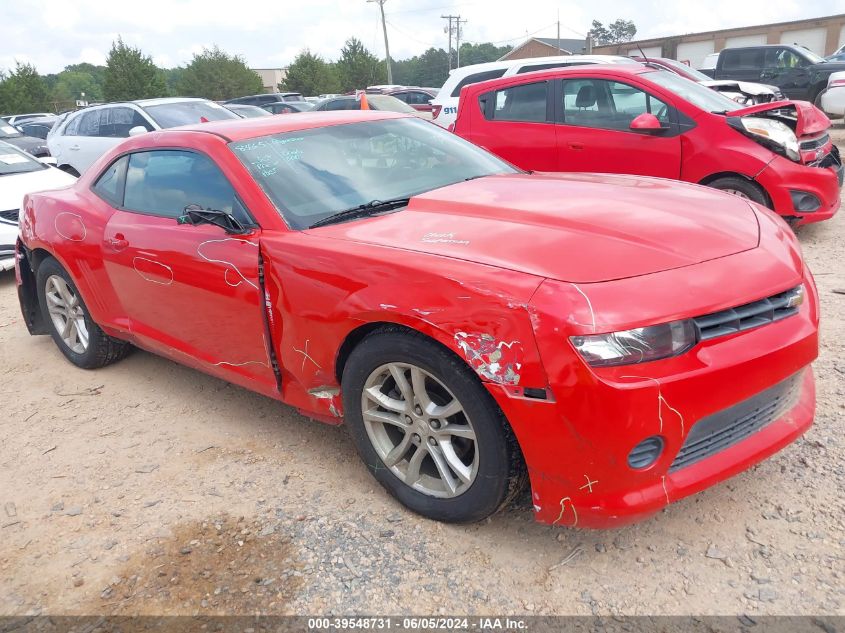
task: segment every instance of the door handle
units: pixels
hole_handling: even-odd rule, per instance
[[[580,142],[568,142],[568,147],[573,150],[583,150],[584,148],[584,144]]]
[[[109,246],[115,250],[122,250],[128,247],[129,243],[122,234],[118,233],[113,237],[106,239],[105,241]]]
[[[69,147],[69,150],[73,151],[77,151],[81,148],[77,145],[72,145],[74,146]]]

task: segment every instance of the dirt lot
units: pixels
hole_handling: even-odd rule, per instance
[[[85,372],[69,366],[48,337],[28,337],[18,311],[13,274],[0,277],[1,414],[0,421],[0,614],[252,614],[256,613],[527,614],[845,614],[845,342],[845,295],[832,292],[845,287],[845,212],[832,221],[798,231],[820,289],[823,317],[821,356],[815,365],[819,394],[816,424],[807,436],[758,467],[704,493],[675,504],[644,524],[604,533],[535,525],[527,502],[476,526],[459,527],[439,525],[406,512],[377,486],[360,463],[344,431],[307,420],[285,406],[140,351],[104,371]],[[836,137],[843,146],[845,129],[839,124]]]

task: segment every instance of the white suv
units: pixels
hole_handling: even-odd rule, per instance
[[[78,177],[100,157],[127,137],[155,130],[208,121],[224,119],[239,119],[237,115],[223,106],[204,99],[188,98],[159,98],[106,104],[87,108],[71,113],[53,127],[47,138],[47,145],[59,168]]]
[[[562,67],[590,64],[625,63],[638,63],[628,57],[604,55],[571,55],[507,60],[471,65],[452,70],[445,83],[436,96],[431,102],[433,106],[433,122],[445,128],[454,123],[457,115],[460,91],[465,85],[513,75]]]

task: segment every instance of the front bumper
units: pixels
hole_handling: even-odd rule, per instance
[[[568,297],[565,282],[543,282],[531,302],[535,313],[535,333],[549,386],[544,400],[501,385],[487,385],[515,432],[529,470],[536,519],[547,524],[596,528],[614,527],[644,519],[670,503],[714,485],[777,452],[806,431],[812,423],[816,401],[811,365],[818,352],[818,297],[809,271],[802,268],[795,251],[783,251],[784,257],[775,257],[769,228],[776,226],[774,219],[761,212],[766,247],[697,265],[694,271],[679,269],[656,274],[648,283],[636,278],[576,287]],[[671,314],[669,305],[685,305],[701,314],[738,305],[737,297],[753,299],[772,295],[803,282],[807,290],[806,300],[792,316],[748,330],[703,341],[682,356],[620,367],[592,368],[582,361],[566,339],[577,326],[601,333],[653,322],[655,311],[678,319],[696,314]],[[794,376],[793,398],[743,439],[680,467],[675,461],[695,425],[727,410],[742,412],[742,404]],[[664,449],[656,461],[642,468],[629,466],[629,453],[647,438],[659,436]],[[788,229],[777,222],[778,239],[788,240]],[[619,327],[602,320],[609,313]],[[583,310],[574,304],[582,294]]]
[[[832,218],[839,209],[842,183],[845,172],[837,154],[835,159],[831,156],[829,160],[830,166],[813,166],[801,164],[779,156],[769,163],[766,167],[755,179],[765,189],[771,199],[774,211],[782,216],[795,219],[798,226]],[[806,192],[816,197],[820,203],[819,209],[811,212],[796,211],[790,191]]]

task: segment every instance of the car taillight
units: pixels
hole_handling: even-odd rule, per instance
[[[450,124],[449,124],[448,128],[447,128],[449,132],[454,132],[455,130],[455,124],[454,122]]]
[[[442,109],[441,105],[432,104],[432,118],[434,119],[438,117]]]

